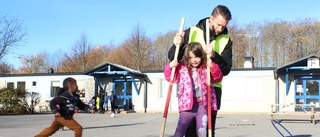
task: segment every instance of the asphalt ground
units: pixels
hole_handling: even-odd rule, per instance
[[[77,120],[83,127],[83,137],[158,137],[159,135],[162,122],[162,114],[148,113],[140,113],[118,114],[117,113],[113,119],[109,114],[99,114],[79,113]],[[282,137],[273,126],[271,122],[271,116],[268,114],[218,114],[216,129],[216,137]],[[32,137],[47,127],[52,123],[53,114],[35,114],[33,115],[0,115],[0,137]],[[279,121],[294,137],[320,137],[320,124],[315,124],[310,123],[310,116],[304,115],[306,116],[276,115],[275,119]],[[175,113],[169,113],[168,115],[165,133],[165,137],[169,137],[173,135],[177,124],[179,114]],[[74,136],[74,132],[67,128],[63,131],[59,130],[51,137],[70,137]],[[285,131],[279,124],[275,124],[285,136],[291,135]],[[317,121],[320,120],[320,116],[318,116]]]

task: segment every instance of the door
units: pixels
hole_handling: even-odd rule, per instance
[[[296,104],[313,104],[315,105],[315,109],[316,111],[320,110],[319,102],[320,98],[320,94],[319,93],[320,89],[319,84],[320,81],[319,78],[315,77],[303,78],[303,77],[295,80],[295,84],[296,96],[295,95]],[[311,107],[310,106],[302,105],[302,107],[296,107],[295,111],[310,111],[311,109]]]
[[[116,101],[116,105],[118,105],[118,107],[123,108],[125,110],[132,110],[132,83],[131,81],[127,81],[117,80],[118,81],[114,81],[113,91],[115,91],[115,95],[116,95],[118,99]]]

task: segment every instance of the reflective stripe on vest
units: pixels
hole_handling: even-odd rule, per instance
[[[194,42],[198,42],[203,46],[204,50],[205,48],[206,43],[205,45],[204,32],[200,28],[196,27],[190,27],[189,39],[189,43]],[[229,40],[229,36],[226,34],[220,34],[216,39],[211,42],[210,45],[212,45],[214,51],[218,53],[220,55],[226,46]],[[221,88],[222,86],[222,81],[218,83],[213,83],[214,87],[218,87]]]

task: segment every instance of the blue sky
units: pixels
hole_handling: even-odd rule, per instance
[[[216,5],[221,4],[228,6],[232,13],[233,20],[241,24],[245,24],[254,21],[260,21],[266,19],[273,20],[278,19],[291,20],[295,20],[299,18],[311,17],[320,19],[320,0],[314,0],[303,1],[299,0],[270,0],[266,1],[250,0],[202,0],[198,1],[192,0],[125,0],[36,0],[0,0],[0,15],[6,14],[9,16],[14,16],[23,20],[28,32],[28,38],[25,45],[12,52],[16,54],[8,54],[5,58],[9,64],[12,61],[15,67],[19,67],[19,59],[15,56],[20,55],[26,56],[44,51],[52,53],[60,49],[67,51],[69,48],[83,33],[87,35],[90,41],[94,44],[107,44],[111,42],[119,44],[128,37],[132,29],[138,22],[145,28],[147,35],[153,37],[159,33],[164,33],[170,30],[178,30],[182,16],[186,18],[186,27],[194,25],[201,19],[210,15],[212,10]]]

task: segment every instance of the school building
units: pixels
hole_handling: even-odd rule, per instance
[[[319,91],[320,73],[319,56],[311,55],[279,67],[275,68],[257,68],[253,66],[253,58],[244,58],[244,68],[233,68],[228,76],[223,78],[222,99],[222,104],[220,112],[235,113],[271,113],[271,106],[276,104],[273,111],[284,111],[289,112],[304,111],[310,109],[310,104],[315,105],[316,111],[320,109],[319,103],[320,97]],[[79,90],[81,98],[86,102],[100,92],[109,92],[114,91],[118,98],[117,104],[122,108],[126,110],[133,110],[137,112],[150,113],[162,113],[165,105],[169,83],[165,79],[162,71],[145,71],[141,72],[116,64],[106,62],[95,67],[84,73],[59,73],[37,74],[22,74],[2,75],[0,78],[0,88],[23,88],[31,92],[36,92],[41,94],[41,106],[46,105],[55,95],[55,93],[59,87],[62,87],[62,80],[68,77],[74,77],[78,82]],[[171,96],[169,112],[178,112],[178,105],[177,90],[178,86],[174,84]],[[302,104],[298,106],[295,104]]]

